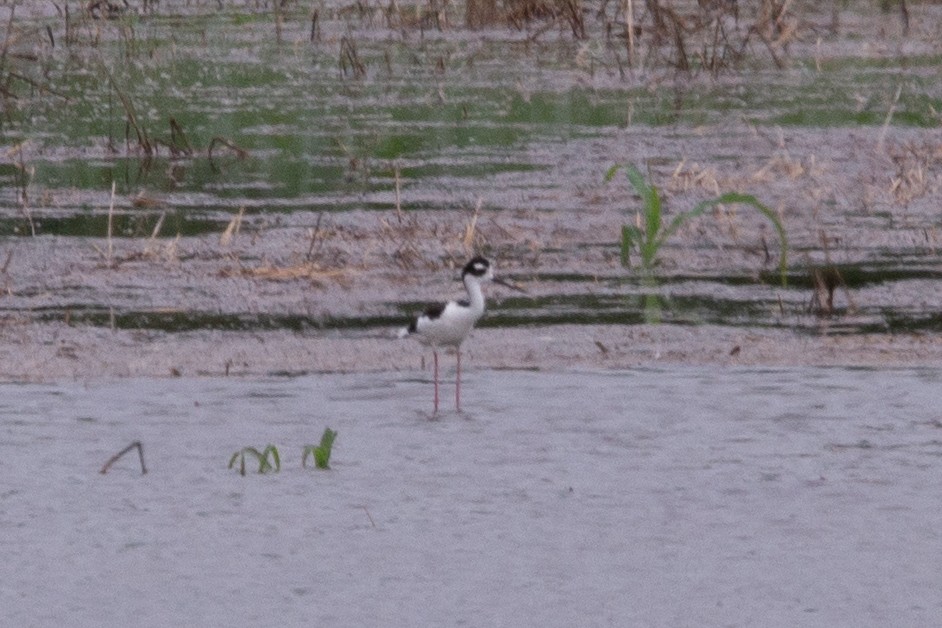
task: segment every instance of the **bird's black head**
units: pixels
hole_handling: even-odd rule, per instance
[[[490,262],[485,258],[481,256],[476,256],[467,263],[463,269],[462,274],[462,278],[469,274],[479,278],[487,276],[491,266]]]

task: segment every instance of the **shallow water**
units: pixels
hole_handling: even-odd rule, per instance
[[[109,382],[3,385],[0,397],[0,526],[3,530],[0,615],[5,625],[245,624],[276,618],[287,626],[316,621],[334,626],[395,625],[727,625],[736,626],[931,625],[942,611],[938,595],[942,454],[941,370],[679,368],[612,372],[468,371],[463,389],[464,413],[429,418],[430,383],[414,374],[324,375],[300,378],[134,379]],[[277,474],[241,476],[225,467],[232,451],[272,443],[280,447],[283,469]],[[301,450],[329,426],[338,431],[329,473],[300,469]],[[141,476],[135,455],[123,458],[104,476],[97,471],[108,457],[137,438],[142,441],[149,473]]]

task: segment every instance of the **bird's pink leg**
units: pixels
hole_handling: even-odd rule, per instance
[[[439,404],[439,378],[438,355],[436,350],[433,350],[434,366],[434,412],[437,413]]]
[[[460,391],[461,369],[461,358],[460,347],[457,351],[457,361],[456,384],[455,400],[456,406],[456,410],[460,412]]]

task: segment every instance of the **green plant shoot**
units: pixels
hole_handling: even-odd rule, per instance
[[[787,236],[778,215],[751,195],[734,192],[725,193],[715,198],[700,202],[691,210],[677,214],[665,228],[662,223],[662,205],[660,195],[656,187],[647,183],[639,170],[632,165],[623,166],[616,164],[607,171],[604,181],[609,182],[620,169],[624,168],[629,181],[642,199],[644,218],[644,230],[636,225],[627,224],[622,226],[621,237],[621,262],[623,266],[630,266],[630,252],[636,248],[640,256],[642,269],[646,272],[651,272],[658,263],[658,252],[668,239],[686,222],[701,215],[715,206],[725,204],[743,204],[753,207],[769,220],[777,231],[780,247],[779,272],[782,285],[787,285]]]
[[[325,427],[319,446],[309,445],[305,448],[302,459],[302,466],[306,468],[306,462],[309,454],[313,457],[316,469],[329,469],[329,461],[333,443],[338,432]]]
[[[259,465],[258,473],[266,473],[272,471],[276,472],[280,471],[280,456],[277,448],[273,445],[269,444],[262,452],[253,447],[245,447],[233,454],[230,459],[228,467],[232,469],[238,460],[240,464],[239,469],[241,476],[246,474],[245,458],[247,454],[254,456]]]

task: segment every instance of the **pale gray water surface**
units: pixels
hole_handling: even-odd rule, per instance
[[[431,387],[423,378],[401,373],[258,379],[132,379],[101,383],[4,384],[0,397],[0,548],[0,623],[13,626],[250,625],[261,622],[334,626],[851,626],[931,626],[942,613],[939,514],[942,510],[942,370],[672,368],[615,372],[469,371],[464,389],[466,413],[427,418]],[[244,446],[279,445],[284,466],[279,474],[241,476],[225,467],[232,452]],[[317,441],[326,425],[339,431],[330,472],[300,469],[301,448]],[[125,457],[105,476],[98,472],[104,460],[133,440],[141,439],[150,473],[142,477],[134,456]]]

